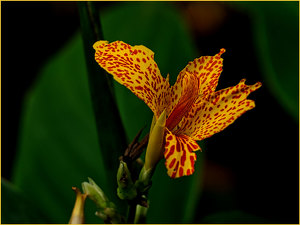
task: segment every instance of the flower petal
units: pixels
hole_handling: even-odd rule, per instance
[[[172,178],[176,178],[184,176],[191,175],[194,171],[194,163],[196,160],[196,154],[193,152],[200,149],[200,148],[196,141],[189,137],[185,135],[180,135],[178,136],[173,134],[166,128],[166,137],[165,150],[164,155],[166,160],[165,163],[167,170],[168,175]]]
[[[180,97],[176,105],[175,104],[173,108],[168,108],[169,112],[169,116],[166,123],[166,127],[170,130],[173,131],[173,130],[179,123],[185,115],[186,114],[190,111],[195,101],[198,97],[198,81],[197,77],[193,74],[187,72],[185,76],[183,78],[180,83],[180,93]],[[171,95],[171,99],[175,98]]]
[[[167,113],[168,114],[173,110],[179,101],[181,96],[184,83],[183,82],[185,76],[186,78],[186,74],[192,74],[198,78],[198,94],[200,98],[195,103],[196,105],[200,103],[199,100],[211,93],[214,92],[217,86],[219,77],[222,71],[223,61],[221,57],[222,53],[224,53],[226,49],[221,49],[219,53],[214,56],[204,56],[197,58],[193,61],[188,63],[188,64],[179,74],[175,83],[171,88],[171,96],[169,105]]]
[[[166,107],[168,104],[169,88],[170,86],[168,80],[162,77],[157,65],[154,60],[154,53],[149,49],[143,46],[131,46],[121,41],[116,41],[109,44],[107,41],[98,41],[93,46],[95,50],[95,59],[101,67],[105,69],[109,73],[113,75],[114,79],[132,91],[135,95],[141,99],[148,105],[155,115],[157,119],[161,113]]]
[[[184,118],[181,124],[181,129],[178,133],[187,135],[197,140],[202,140],[211,136],[216,133],[221,131],[232,123],[240,116],[247,111],[255,107],[255,102],[246,98],[252,92],[256,90],[261,86],[260,81],[253,85],[245,85],[245,79],[242,79],[238,85],[221,90],[216,92],[212,94],[206,99],[204,99],[197,109],[192,109],[196,114],[192,117]]]
[[[203,56],[199,58],[196,58],[193,62],[189,62],[187,66],[179,73],[177,80],[181,80],[184,76],[186,72],[192,73],[196,75],[199,79],[201,91],[199,94],[202,95],[206,95],[212,92],[214,92],[217,86],[220,74],[222,73],[223,60],[221,56],[225,51],[226,50],[222,48],[219,53],[214,56]]]

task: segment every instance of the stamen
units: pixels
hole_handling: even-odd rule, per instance
[[[170,131],[174,129],[179,123],[185,115],[188,111],[189,112],[192,106],[198,97],[198,87],[199,83],[197,78],[194,74],[186,72],[186,74],[183,78],[182,83],[183,81],[182,87],[183,85],[181,96],[177,104],[169,116],[166,122],[166,126]]]

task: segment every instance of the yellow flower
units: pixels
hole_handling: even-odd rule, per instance
[[[114,79],[131,90],[134,94],[145,102],[153,112],[157,120],[161,114],[165,109],[167,115],[164,144],[164,151],[165,163],[168,175],[173,178],[189,175],[194,172],[194,163],[196,159],[195,151],[200,149],[196,141],[205,139],[222,130],[232,123],[240,116],[247,111],[255,107],[254,101],[247,99],[247,96],[261,86],[260,81],[253,85],[245,85],[245,79],[241,80],[239,84],[219,91],[215,91],[222,68],[223,62],[221,55],[226,49],[221,49],[219,53],[214,56],[205,56],[198,58],[191,62],[179,73],[176,83],[171,87],[169,83],[169,76],[165,79],[161,75],[157,65],[154,60],[154,53],[149,49],[143,46],[131,46],[121,41],[116,41],[109,44],[107,41],[99,41],[94,44],[95,54],[95,59],[101,67],[109,73],[113,75]]]

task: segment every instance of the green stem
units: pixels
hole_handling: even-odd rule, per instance
[[[136,212],[136,214],[134,222],[136,224],[145,224],[146,222],[146,217],[148,209],[148,208],[143,206],[137,205]]]
[[[129,206],[128,210],[127,223],[129,224],[133,224],[135,219],[136,210],[137,204],[135,203],[130,203]]]

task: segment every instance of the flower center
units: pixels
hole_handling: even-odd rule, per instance
[[[167,119],[166,123],[166,127],[170,130],[173,130],[179,123],[186,114],[187,113],[191,110],[192,106],[198,97],[199,83],[197,77],[193,74],[186,72],[186,74],[183,78],[182,83],[182,90],[180,99]]]

